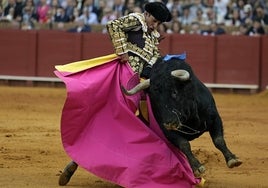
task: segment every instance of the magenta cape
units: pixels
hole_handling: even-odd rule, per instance
[[[152,114],[151,110],[149,110],[150,127],[146,126],[140,119],[135,116],[137,102],[140,98],[140,93],[130,97],[127,97],[121,92],[120,85],[131,87],[139,81],[138,76],[134,74],[128,64],[120,64],[117,59],[112,59],[111,61],[83,70],[69,71],[73,68],[67,69],[59,69],[54,72],[65,83],[67,91],[67,98],[62,112],[61,125],[61,134],[63,146],[68,155],[83,168],[96,175],[106,180],[128,188],[191,188],[200,182],[200,179],[195,178],[185,156],[168,142],[163,135]]]

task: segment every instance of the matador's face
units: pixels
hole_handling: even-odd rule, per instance
[[[149,13],[147,12],[144,13],[145,18],[145,22],[146,22],[148,28],[148,32],[150,33],[154,30],[157,30],[158,26],[162,23],[153,16]]]

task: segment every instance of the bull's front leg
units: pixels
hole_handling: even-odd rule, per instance
[[[230,168],[236,167],[241,165],[242,163],[242,161],[233,154],[228,148],[224,139],[222,122],[220,117],[217,117],[215,120],[214,124],[211,127],[209,131],[211,137],[214,144],[216,148],[220,150],[224,156],[227,166]]]
[[[192,152],[190,142],[176,133],[172,131],[170,132],[169,132],[167,137],[168,137],[171,142],[185,154],[193,171],[193,172],[196,177],[200,177],[205,171],[206,170],[205,168],[194,155]]]

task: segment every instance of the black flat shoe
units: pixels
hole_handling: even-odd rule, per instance
[[[73,161],[71,162],[67,165],[62,173],[59,178],[59,185],[61,186],[65,186],[70,180],[72,176],[77,169],[78,165]]]

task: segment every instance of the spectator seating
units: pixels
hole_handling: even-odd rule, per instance
[[[57,23],[53,23],[52,25],[48,24],[44,24],[38,23],[35,24],[35,29],[38,30],[42,29],[49,30],[49,29],[56,30],[67,30],[73,27],[74,27],[75,23],[71,22],[69,23],[63,23],[65,24]],[[11,22],[7,20],[0,20],[0,29],[7,29],[5,28],[12,29],[18,29],[20,28],[19,24],[15,23],[16,22]],[[92,30],[92,32],[99,32],[101,33],[105,27],[105,25],[97,24],[93,24],[95,25],[90,25]],[[227,34],[232,34],[233,31],[238,31],[239,29],[238,27],[232,26],[222,26],[223,30],[224,28]],[[205,25],[201,25],[199,29],[204,30],[208,29],[209,26]],[[185,33],[189,33],[190,29],[191,29],[190,26],[185,26],[184,29],[187,32]],[[267,34],[268,32],[268,26],[265,26],[265,30]]]

